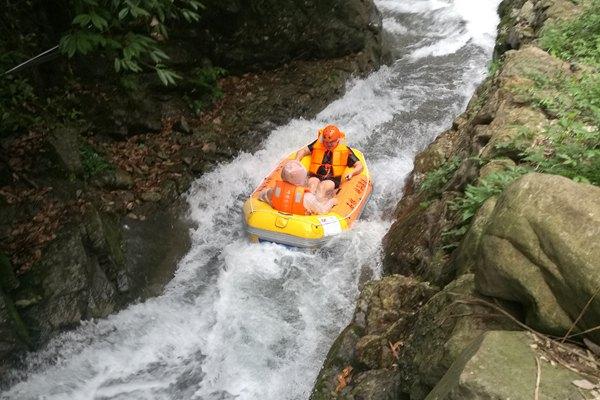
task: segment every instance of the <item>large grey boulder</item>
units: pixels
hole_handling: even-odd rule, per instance
[[[483,228],[477,227],[481,232],[476,248],[465,246],[458,257],[459,261],[475,260],[475,279],[477,290],[482,294],[522,304],[525,312],[525,322],[534,328],[547,333],[563,335],[575,324],[575,331],[595,328],[600,320],[600,298],[596,292],[600,285],[600,188],[587,184],[577,183],[560,176],[532,173],[523,177],[508,187],[499,197]],[[596,331],[589,334],[596,342],[600,341],[600,333]],[[459,270],[466,267],[459,265]],[[587,309],[582,313],[588,302]]]
[[[42,258],[18,278],[18,287],[14,287],[9,294],[29,331],[34,345],[42,344],[58,332],[78,325],[81,320],[104,317],[121,307],[127,298],[130,279],[125,268],[125,258],[122,247],[122,240],[118,227],[112,219],[90,207],[85,215],[75,222],[68,223],[57,232],[57,238],[48,245]]]
[[[21,279],[21,286],[15,295],[15,303],[37,342],[44,342],[58,331],[77,326],[82,319],[107,316],[116,308],[115,301],[116,287],[108,278],[106,272],[101,268],[102,260],[87,253],[88,238],[80,229],[72,228],[62,231],[57,240],[50,245],[44,258],[33,266]]]
[[[582,379],[579,375],[564,367],[557,364],[553,365],[541,354],[537,354],[535,342],[527,332],[490,331],[481,336],[462,352],[445,375],[426,398],[426,400],[478,400],[535,399],[536,383],[539,375],[538,399],[543,400],[572,400],[586,398],[572,382]],[[540,366],[540,371],[538,376],[538,361]]]

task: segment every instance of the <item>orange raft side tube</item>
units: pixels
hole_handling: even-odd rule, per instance
[[[252,240],[259,241],[269,241],[297,247],[313,247],[318,246],[326,242],[328,238],[350,228],[355,220],[359,218],[372,191],[372,181],[363,155],[360,151],[353,148],[354,152],[363,165],[363,171],[348,181],[342,181],[338,192],[336,196],[338,203],[329,213],[316,215],[298,215],[281,212],[274,209],[268,204],[257,199],[259,193],[265,189],[274,187],[276,181],[281,179],[281,172],[285,161],[295,158],[296,152],[292,153],[281,161],[278,165],[263,181],[243,205],[245,227]],[[303,158],[301,162],[307,170],[310,163],[310,155]]]

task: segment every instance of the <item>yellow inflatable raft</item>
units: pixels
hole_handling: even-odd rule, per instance
[[[347,181],[342,181],[340,188],[336,196],[338,203],[329,213],[316,215],[299,215],[286,213],[275,210],[268,204],[259,200],[258,195],[261,191],[274,186],[276,181],[281,179],[281,172],[284,162],[295,158],[296,152],[283,159],[279,164],[263,181],[244,204],[243,208],[245,227],[252,241],[269,241],[296,247],[314,247],[319,246],[326,242],[328,238],[350,228],[352,224],[360,215],[372,191],[372,183],[368,169],[362,153],[355,149],[351,148],[364,167],[360,174]],[[302,163],[307,170],[310,163],[310,154],[301,160]]]

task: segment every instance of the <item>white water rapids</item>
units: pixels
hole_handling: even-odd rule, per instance
[[[379,276],[380,242],[390,224],[389,213],[400,197],[404,179],[412,168],[413,157],[447,127],[464,108],[477,85],[484,78],[496,35],[498,0],[378,0],[377,4],[383,14],[385,31],[391,45],[394,62],[362,80],[350,81],[345,95],[332,103],[313,120],[295,120],[274,130],[265,141],[263,149],[253,154],[243,154],[196,180],[188,194],[190,215],[197,227],[192,233],[192,248],[179,265],[176,275],[162,294],[102,320],[83,323],[79,329],[61,335],[27,360],[28,368],[12,387],[0,395],[0,399],[74,399],[78,400],[183,399],[214,400],[218,399],[265,400],[307,399],[330,345],[352,316],[361,275]],[[273,244],[251,244],[242,231],[241,204],[282,156],[314,139],[318,128],[333,122],[346,132],[350,144],[364,152],[375,183],[373,195],[361,219],[352,230],[333,239],[328,245],[316,251],[300,251]]]

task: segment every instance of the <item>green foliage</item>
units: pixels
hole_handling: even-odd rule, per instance
[[[523,175],[532,171],[527,167],[514,167],[501,171],[495,172],[487,176],[476,185],[467,185],[463,195],[450,202],[450,209],[459,214],[459,221],[452,226],[451,229],[447,229],[442,232],[443,243],[442,250],[450,251],[457,247],[469,228],[471,220],[485,201],[491,197],[499,194],[511,183]]]
[[[600,185],[600,137],[597,127],[586,126],[579,122],[566,119],[562,119],[559,124],[548,131],[548,141],[546,145],[527,148],[524,152],[524,160],[534,167],[536,171],[560,175],[582,182],[591,183],[595,185]]]
[[[522,167],[514,167],[506,170],[493,173],[482,179],[478,185],[468,185],[465,191],[464,196],[457,199],[451,203],[451,208],[460,212],[462,224],[468,222],[487,199],[502,192],[508,185],[521,176],[530,171],[529,169]],[[467,230],[461,230],[462,234]]]
[[[432,195],[436,195],[440,194],[444,186],[452,176],[461,163],[461,158],[454,156],[436,169],[429,172],[427,174],[420,185],[420,191],[428,192]]]
[[[28,79],[11,75],[0,75],[0,137],[4,136],[23,129],[35,122],[37,117],[34,111],[34,106],[37,100],[34,90]],[[14,66],[26,56],[19,51],[14,48],[29,48],[33,39],[30,35],[22,35],[15,37],[9,34],[17,28],[14,21],[7,19],[7,26],[0,25],[0,74],[8,70]],[[14,4],[3,4],[6,9],[4,10],[12,15],[19,8]]]
[[[112,170],[114,167],[101,155],[92,147],[89,145],[85,145],[80,148],[80,153],[84,172],[86,179],[96,176],[103,172]]]
[[[537,171],[561,175],[579,181],[600,185],[600,75],[596,73],[570,77],[545,77],[533,76],[534,86],[529,92],[537,106],[556,116],[558,122],[544,132],[544,139],[534,146],[523,146],[518,137],[508,146],[513,146],[519,150],[524,161],[528,163]]]
[[[596,65],[600,65],[600,0],[592,0],[588,8],[582,12],[581,16],[571,21],[560,23],[550,27],[544,30],[540,38],[541,46],[557,57],[570,61],[577,60]]]
[[[202,4],[195,0],[71,0],[75,15],[72,21],[72,30],[60,39],[60,50],[71,58],[76,54],[84,55],[96,51],[102,51],[114,60],[114,67],[117,72],[141,72],[145,67],[154,69],[162,83],[166,85],[174,84],[180,76],[165,66],[168,56],[160,47],[160,42],[168,39],[167,24],[171,21],[184,20],[188,22],[197,21]]]
[[[15,78],[10,76],[0,78],[0,136],[8,134],[24,129],[39,120],[34,107],[37,98],[33,90],[27,79]]]
[[[462,224],[458,225],[458,227],[454,229],[445,230],[442,232],[442,236],[444,245],[442,247],[443,250],[450,251],[454,249],[459,245],[462,238],[465,235],[469,228],[469,224]]]
[[[195,113],[198,113],[218,99],[222,98],[223,94],[222,90],[218,85],[218,80],[227,74],[225,69],[217,67],[202,67],[193,69],[185,78],[185,85],[188,89],[186,97],[190,106]]]
[[[521,166],[493,173],[481,180],[478,185],[468,185],[463,195],[451,203],[451,208],[460,214],[460,222],[442,234],[446,251],[455,248],[468,229],[471,220],[483,203],[491,197],[499,194],[511,183],[528,172],[535,171],[560,175],[579,181],[600,185],[600,75],[595,68],[590,68],[587,72],[573,76],[554,76],[531,74],[534,86],[526,90],[534,105],[545,111],[556,122],[544,132],[537,132],[521,127],[518,134],[509,142],[496,145],[520,157]],[[589,64],[596,68],[600,66],[600,0],[591,0],[591,6],[576,19],[558,24],[544,30],[540,39],[541,45],[552,54],[568,61]],[[496,72],[499,65],[494,61],[490,66],[490,76]]]

